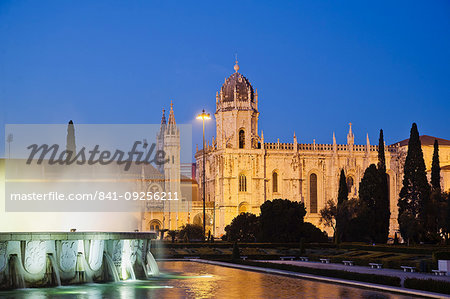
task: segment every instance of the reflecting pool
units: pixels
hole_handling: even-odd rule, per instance
[[[194,262],[182,261],[159,262],[161,277],[149,280],[128,281],[115,283],[93,284],[37,289],[23,289],[0,293],[0,298],[133,298],[263,298],[411,298],[411,296],[404,296],[396,294],[320,282],[269,274],[248,271]]]

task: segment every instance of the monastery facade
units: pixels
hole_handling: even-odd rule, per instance
[[[351,122],[349,128],[346,144],[337,144],[333,132],[333,142],[329,144],[299,144],[294,132],[292,143],[266,142],[263,133],[258,126],[259,113],[258,108],[258,92],[242,74],[236,61],[235,72],[226,79],[220,90],[216,95],[216,110],[215,115],[216,135],[211,144],[196,152],[196,179],[199,185],[200,194],[198,200],[202,200],[203,164],[203,155],[206,155],[205,179],[206,181],[207,223],[215,237],[225,234],[225,226],[231,223],[232,219],[243,212],[250,212],[259,215],[261,205],[266,201],[278,198],[287,199],[304,203],[307,211],[305,220],[325,229],[320,223],[320,211],[329,199],[337,201],[339,176],[342,168],[345,172],[349,189],[349,198],[357,198],[359,185],[365,170],[369,165],[378,161],[378,145],[371,145],[368,137],[365,145],[355,145]],[[402,186],[403,166],[407,151],[407,139],[385,147],[386,165],[389,182],[390,209],[391,213],[390,230],[392,235],[398,228],[397,217],[397,207],[398,195]],[[450,189],[450,141],[437,138],[439,142],[442,181],[444,190]],[[422,144],[427,171],[431,170],[431,165],[434,137],[421,135]],[[201,207],[194,203],[192,213],[201,219]]]

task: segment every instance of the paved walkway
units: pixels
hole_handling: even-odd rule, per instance
[[[280,264],[286,264],[305,267],[321,269],[327,269],[340,270],[360,273],[371,274],[375,274],[400,277],[402,281],[402,285],[405,278],[431,279],[447,281],[450,282],[450,276],[437,276],[432,273],[404,272],[403,270],[389,269],[373,269],[369,267],[359,266],[346,266],[342,264],[331,263],[327,264],[316,262],[308,261],[310,262],[296,261],[267,260],[257,260],[257,262],[266,262]]]

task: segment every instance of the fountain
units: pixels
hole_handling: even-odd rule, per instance
[[[109,276],[114,280],[112,281],[116,282],[120,281],[119,275],[117,271],[117,269],[112,260],[110,256],[105,252],[104,254],[104,258],[106,262],[107,273],[109,273]]]
[[[48,253],[47,256],[48,257],[52,272],[51,272],[53,280],[55,281],[57,286],[61,286],[61,282],[60,273],[58,266],[54,257],[52,253]]]
[[[135,232],[131,233],[75,232],[64,233],[58,232],[40,233],[0,233],[0,276],[5,278],[0,283],[0,289],[9,289],[31,287],[42,287],[66,285],[93,282],[100,282],[147,278],[149,274],[155,277],[159,272],[158,267],[150,251],[150,240],[156,238],[156,234],[152,233]],[[147,259],[141,259],[143,255]]]
[[[156,262],[156,261],[150,251],[148,251],[147,254],[147,262],[145,270],[147,277],[152,276],[159,276],[159,268]]]
[[[13,288],[26,288],[26,285],[24,277],[24,273],[22,265],[17,255],[18,254],[13,254],[10,256],[9,263],[9,273],[10,277],[9,282],[9,286]]]

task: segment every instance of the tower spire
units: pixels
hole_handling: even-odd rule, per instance
[[[349,126],[349,132],[347,136],[347,142],[349,145],[353,145],[354,143],[354,135],[352,131],[352,124],[350,121]]]
[[[235,64],[234,68],[235,72],[239,72],[238,71],[240,68],[238,64],[237,53],[235,55]]]
[[[165,110],[163,107],[162,112],[162,114],[161,125],[165,125],[166,123]]]
[[[176,124],[174,115],[173,106],[173,102],[172,100],[170,106],[169,119],[168,124],[170,125],[174,125]]]

